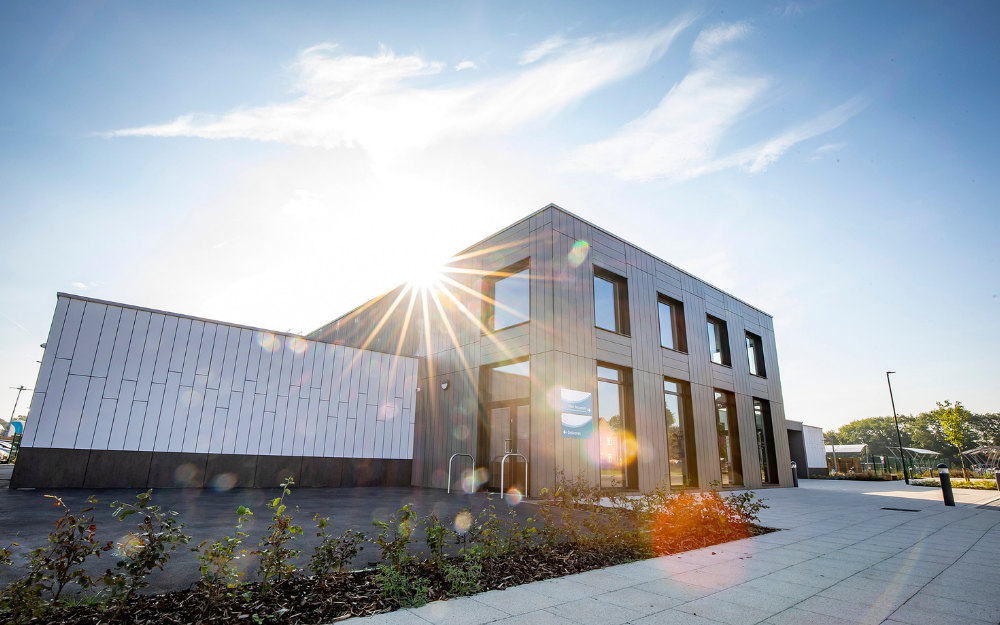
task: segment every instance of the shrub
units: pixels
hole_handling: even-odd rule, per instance
[[[178,524],[176,518],[177,512],[163,511],[159,505],[151,505],[152,490],[137,495],[137,503],[131,504],[117,501],[112,504],[115,509],[114,515],[122,522],[132,515],[140,515],[141,519],[137,531],[130,532],[117,545],[121,558],[117,563],[114,572],[108,569],[102,580],[111,593],[112,600],[121,608],[142,588],[148,585],[146,578],[155,568],[161,570],[178,544],[187,544],[191,537],[183,533],[184,523]]]
[[[83,569],[86,560],[112,548],[112,543],[101,544],[97,541],[95,517],[86,515],[95,507],[84,508],[79,514],[73,514],[70,508],[57,496],[45,495],[54,500],[54,505],[63,510],[63,516],[56,522],[56,529],[47,536],[48,545],[32,550],[28,556],[28,576],[10,584],[0,595],[0,612],[10,616],[13,623],[21,622],[42,614],[51,606],[60,602],[61,595],[71,583],[86,591],[94,585],[94,581]],[[97,504],[96,498],[90,497],[86,501],[91,504]],[[10,560],[8,547],[5,560]]]
[[[233,588],[243,574],[236,567],[235,563],[246,554],[246,549],[238,549],[247,535],[242,530],[242,526],[253,513],[247,508],[241,505],[237,511],[238,519],[235,527],[236,531],[232,537],[227,536],[221,540],[210,542],[204,541],[192,550],[198,552],[197,558],[200,564],[199,569],[201,577],[198,583],[199,587],[206,592],[209,605],[215,602],[225,588]]]
[[[301,555],[301,550],[292,549],[288,546],[295,536],[303,534],[302,527],[292,524],[292,516],[285,513],[287,507],[283,502],[284,496],[291,493],[289,488],[294,482],[290,476],[281,486],[282,494],[266,504],[273,514],[268,528],[270,533],[263,538],[256,553],[260,555],[258,574],[261,582],[261,590],[265,593],[270,591],[276,583],[296,573],[296,566],[290,562]]]
[[[380,547],[383,563],[378,565],[378,571],[374,580],[379,584],[384,596],[394,600],[402,607],[415,607],[427,602],[429,594],[429,587],[425,581],[409,575],[408,566],[415,560],[408,552],[412,534],[417,524],[417,518],[409,503],[392,515],[387,523],[374,518],[373,523],[380,531],[372,542]]]
[[[329,534],[326,529],[330,525],[329,518],[321,518],[317,513],[314,517],[319,531],[315,534],[322,539],[320,544],[315,547],[309,566],[316,576],[324,581],[335,573],[344,571],[363,548],[363,543],[366,538],[365,534],[348,529],[340,537]]]
[[[708,493],[679,493],[655,516],[650,531],[651,545],[656,554],[661,555],[698,548],[706,545],[746,538],[751,535],[750,524],[745,518],[750,508],[745,502],[740,504],[744,510],[728,502],[713,491]]]

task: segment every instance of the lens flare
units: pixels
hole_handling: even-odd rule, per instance
[[[585,261],[589,252],[590,247],[588,242],[584,240],[578,240],[573,246],[568,255],[568,261],[573,267],[577,267]]]
[[[306,350],[307,344],[305,340],[299,337],[293,337],[287,340],[287,347],[292,351],[298,354],[302,353]]]
[[[454,527],[455,531],[461,534],[465,534],[469,529],[472,523],[472,516],[470,512],[466,511],[461,511],[456,516]]]
[[[185,463],[178,466],[174,472],[174,481],[176,486],[183,487],[198,485],[196,479],[198,476],[199,471],[196,465],[192,463]]]
[[[133,557],[143,550],[144,546],[141,538],[133,533],[129,533],[118,540],[116,545],[120,556],[129,557],[129,558]]]
[[[236,482],[236,475],[229,473],[222,473],[213,478],[211,482],[211,488],[218,492],[228,491],[234,487]]]
[[[272,333],[264,332],[258,332],[256,339],[261,348],[269,352],[273,352],[279,350],[282,346],[279,338]]]
[[[470,494],[476,492],[478,489],[479,484],[477,483],[475,471],[467,470],[463,474],[462,481],[461,481],[463,492]]]
[[[455,439],[460,440],[467,440],[469,436],[470,429],[467,425],[461,424],[453,427],[453,435]]]
[[[488,482],[490,477],[489,472],[486,468],[482,467],[476,470],[476,478],[477,486]]]
[[[522,498],[522,494],[516,488],[512,488],[507,491],[507,500],[510,505],[516,506],[521,502]]]

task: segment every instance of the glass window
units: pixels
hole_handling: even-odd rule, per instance
[[[697,486],[697,479],[695,467],[696,451],[694,447],[693,426],[691,415],[688,383],[665,378],[664,383],[665,415],[668,438],[668,458],[670,470],[669,476],[671,489]]]
[[[746,336],[746,343],[750,374],[766,378],[761,338],[747,331]]]
[[[493,279],[490,288],[489,299],[494,300],[487,305],[488,315],[486,327],[493,332],[522,323],[529,321],[530,279],[529,269],[525,268],[511,272],[503,272]]]
[[[679,301],[661,296],[658,303],[660,334],[661,346],[667,348],[686,353],[687,349],[684,323],[683,304]]]
[[[709,341],[709,347],[712,362],[727,366],[731,366],[728,341],[728,336],[725,322],[714,317],[708,317],[707,322]]]
[[[737,486],[742,484],[741,466],[738,429],[734,402],[730,393],[715,390],[715,404],[717,419],[717,428],[719,447],[719,455],[723,486]]]
[[[525,361],[491,368],[490,395],[490,401],[502,401],[519,398],[526,398],[530,396],[530,361]]]
[[[599,457],[600,471],[600,484],[602,488],[631,487],[628,474],[629,452],[629,426],[626,418],[624,395],[626,386],[622,382],[623,375],[621,371],[609,367],[599,366],[597,388]]]
[[[772,428],[768,401],[754,399],[753,401],[758,449],[762,483],[767,484],[777,483],[777,471]]]
[[[622,334],[629,334],[629,327],[627,309],[627,289],[625,279],[606,272],[595,272],[594,281],[595,313],[595,325],[600,328]]]

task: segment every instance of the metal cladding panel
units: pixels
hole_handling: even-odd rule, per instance
[[[401,426],[403,404],[413,402],[417,359],[348,348],[286,335],[60,294],[37,384],[48,392],[34,392],[23,446],[105,450],[266,455],[339,456],[355,452],[371,458],[412,458],[412,447],[401,442],[408,427]],[[352,442],[357,439],[356,449],[346,450],[347,414],[352,414]],[[363,382],[367,394],[357,392]]]

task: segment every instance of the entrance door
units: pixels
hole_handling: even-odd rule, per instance
[[[525,480],[526,469],[525,460],[511,455],[504,464],[503,458],[506,453],[517,453],[523,455],[525,459],[530,458],[530,422],[529,405],[525,403],[510,403],[505,405],[492,407],[489,412],[489,441],[491,465],[489,488],[499,490],[501,485],[501,465],[503,465],[503,483],[505,491],[514,488],[524,494],[526,487]]]

